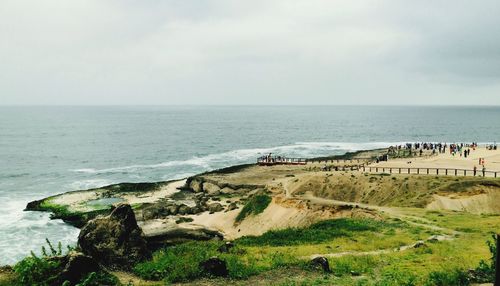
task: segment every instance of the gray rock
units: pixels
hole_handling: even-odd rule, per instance
[[[212,203],[208,205],[208,210],[211,214],[212,213],[218,212],[223,210],[223,206],[219,203]]]
[[[316,269],[321,270],[326,273],[330,273],[331,272],[328,259],[325,257],[319,256],[321,257],[315,257],[315,258],[311,260],[310,264],[312,268]]]
[[[208,182],[204,182],[203,185],[203,191],[210,195],[219,195],[220,193],[220,187],[212,183]]]

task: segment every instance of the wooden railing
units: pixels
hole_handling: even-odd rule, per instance
[[[360,163],[373,160],[372,158],[356,158],[352,159],[307,159],[306,158],[307,162],[314,163]]]
[[[492,177],[497,178],[500,171],[490,171],[479,169],[475,171],[470,169],[443,168],[421,168],[409,167],[405,168],[401,167],[372,167],[362,166],[360,170],[364,172],[378,173],[401,174],[416,174],[437,175],[460,176],[473,176]]]

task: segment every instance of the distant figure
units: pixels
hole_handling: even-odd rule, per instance
[[[477,168],[478,167],[474,166],[473,171],[473,175],[476,176]]]
[[[485,173],[486,169],[484,166],[484,164],[482,170],[483,177],[485,177]]]

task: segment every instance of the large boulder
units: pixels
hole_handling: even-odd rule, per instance
[[[138,226],[134,213],[130,205],[126,204],[121,204],[114,209],[109,216],[102,217],[98,217],[90,221],[82,228],[78,238],[78,243],[83,253],[90,256],[100,263],[114,269],[129,269],[136,263],[151,257],[151,254],[147,247],[147,243],[143,236],[142,230]]]

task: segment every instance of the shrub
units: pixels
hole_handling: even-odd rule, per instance
[[[425,284],[427,286],[465,286],[470,285],[468,274],[464,271],[459,269],[453,269],[455,270],[441,271],[435,271],[430,273],[428,278]]]
[[[46,247],[42,247],[42,254],[40,257],[31,252],[31,256],[25,258],[19,262],[13,267],[16,274],[16,279],[17,285],[44,286],[53,285],[59,279],[59,275],[63,269],[64,265],[62,265],[60,258],[63,254],[62,246],[60,242],[58,244],[55,248],[50,241],[46,239],[48,251]],[[93,272],[88,275],[79,282],[76,286],[104,286],[119,285],[118,280],[110,274],[105,272]],[[68,280],[61,285],[65,286],[69,284]],[[72,251],[72,248],[68,246],[68,251]]]
[[[40,257],[36,256],[32,251],[30,256],[25,258],[19,262],[14,266],[14,270],[17,275],[17,279],[20,284],[23,285],[44,286],[49,285],[56,279],[56,274],[61,270],[61,266],[60,262],[54,260],[50,260],[45,257]]]
[[[272,200],[273,199],[269,196],[264,194],[259,194],[249,198],[251,199],[247,202],[238,215],[235,219],[236,223],[240,222],[250,215],[256,215],[261,213],[265,210]]]
[[[497,250],[496,248],[497,238],[495,234],[492,234],[493,241],[488,240],[487,243],[489,250],[491,254],[490,262],[483,260],[480,261],[479,266],[474,270],[475,274],[473,278],[474,282],[482,283],[486,283],[494,281],[495,272],[496,266],[497,268],[496,261]]]

